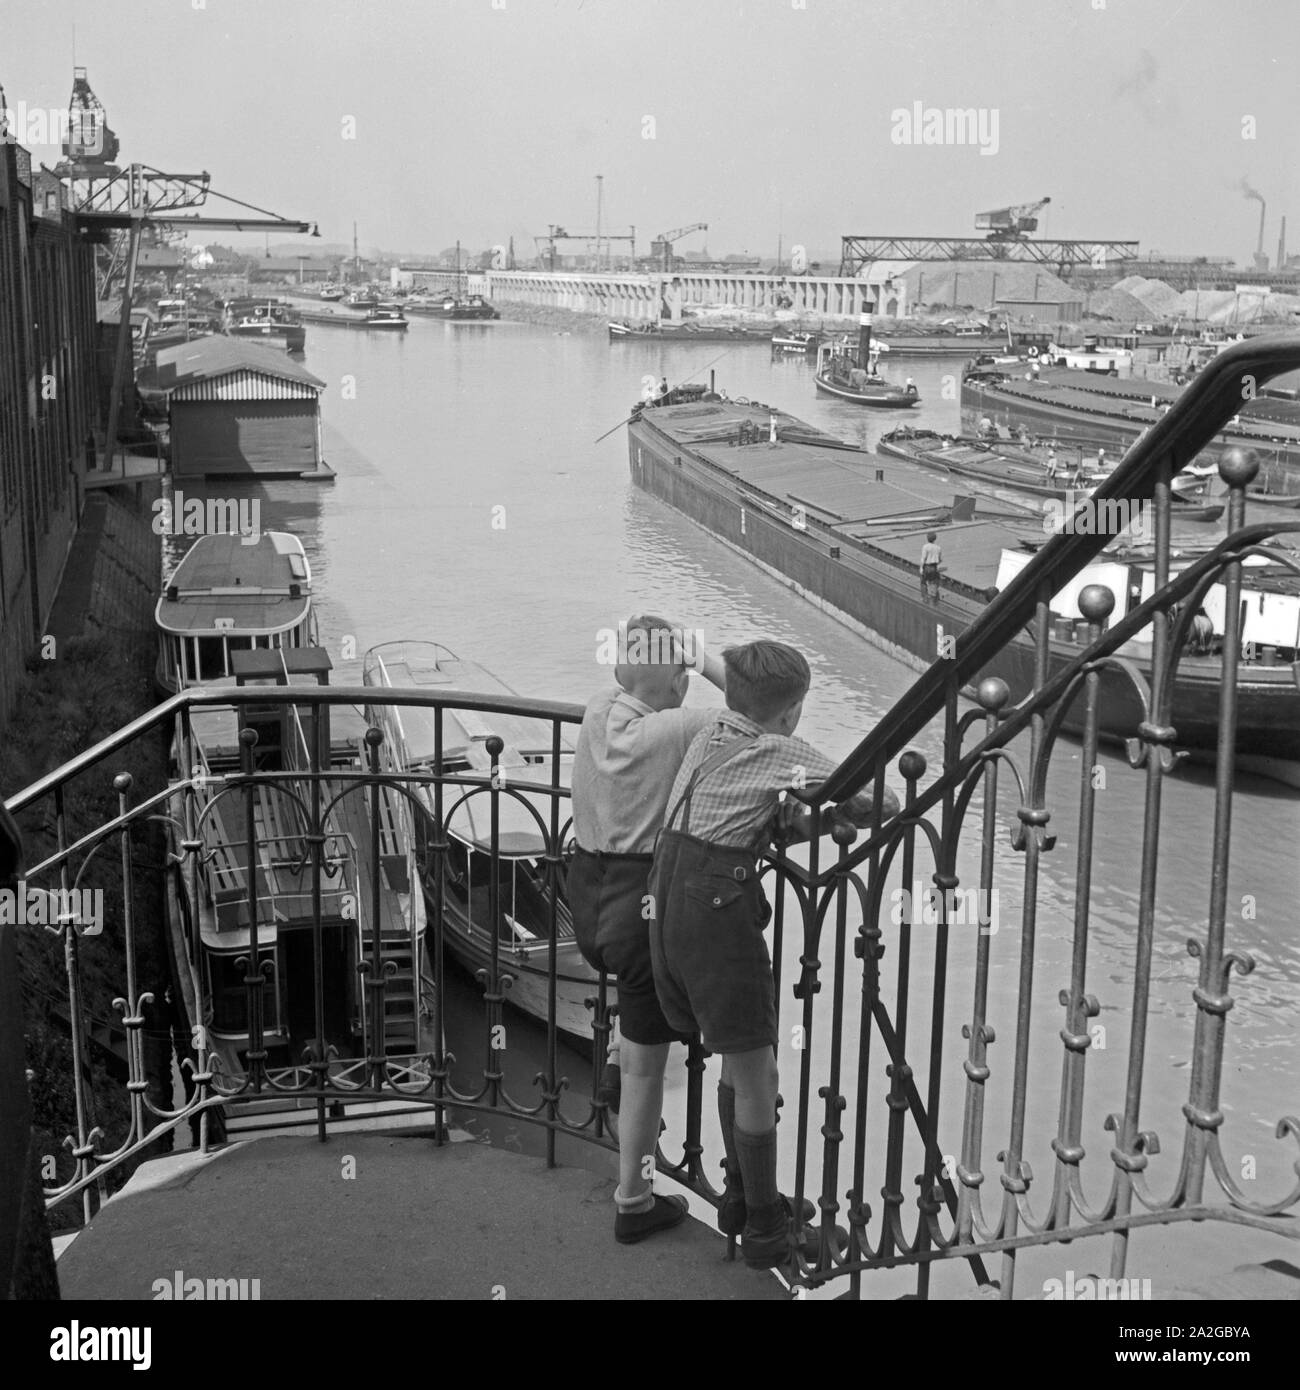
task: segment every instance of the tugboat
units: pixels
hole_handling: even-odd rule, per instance
[[[878,350],[872,350],[872,309],[868,303],[861,312],[859,338],[856,349],[846,340],[824,343],[817,349],[816,388],[824,393],[862,405],[884,408],[912,408],[921,401],[916,386],[909,380],[902,389],[888,382],[878,371]]]

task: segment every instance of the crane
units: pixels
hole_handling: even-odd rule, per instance
[[[651,258],[658,263],[666,274],[673,270],[673,244],[678,240],[696,231],[708,231],[708,223],[698,222],[659,235],[651,242]]]
[[[600,248],[605,242],[629,241],[629,259],[635,261],[635,227],[631,226],[627,235],[606,233],[592,234],[581,233],[575,234],[568,233],[562,225],[548,223],[548,235],[534,237],[539,257],[543,262],[542,268],[554,271],[557,267],[556,243],[560,241],[583,241],[588,243],[589,249],[594,245],[596,250],[594,259],[599,262]]]
[[[987,231],[986,240],[1000,242],[1025,240],[1029,234],[1037,230],[1038,224],[1037,213],[1052,200],[1048,197],[1044,197],[1036,202],[1000,208],[979,213],[975,217],[975,229]]]

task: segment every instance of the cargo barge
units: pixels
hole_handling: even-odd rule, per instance
[[[789,587],[914,669],[925,669],[942,654],[945,635],[961,633],[1045,540],[1041,517],[1013,511],[1003,499],[954,494],[953,483],[844,443],[785,413],[765,406],[727,401],[698,387],[692,400],[675,393],[664,406],[636,410],[628,425],[629,463],[633,483],[668,504]],[[1300,698],[1289,665],[1300,645],[1300,592],[1293,579],[1263,579],[1254,569],[1243,637],[1254,657],[1240,665],[1238,755],[1242,765],[1290,781],[1300,770]],[[1078,656],[1087,628],[1077,614],[1077,595],[1087,583],[1104,583],[1116,596],[1115,619],[1155,591],[1150,553],[1103,554],[1053,599],[1049,654],[1051,675]],[[1220,658],[1212,652],[1181,658],[1172,714],[1179,747],[1203,754],[1215,746],[1219,724]],[[1111,742],[1132,736],[1144,715],[1130,683],[1109,669],[1101,674],[1101,730]],[[1032,690],[1036,649],[1028,633],[1007,646],[983,675],[1001,676],[1017,701]],[[931,528],[938,533],[946,568],[937,581],[922,583],[920,548]],[[1150,679],[1150,643],[1134,641],[1122,650]],[[1222,586],[1216,586],[1205,603],[1216,631],[1222,632]],[[1071,733],[1081,729],[1082,703],[1077,701],[1064,722]],[[1195,553],[1188,550],[1175,563],[1188,563]]]
[[[1043,438],[1097,442],[1118,446],[1121,453],[1166,412],[1181,390],[1167,383],[1118,379],[1066,368],[1039,368],[1034,364],[1023,369],[1003,367],[974,367],[964,372],[961,387],[962,428],[975,434],[984,418],[1013,431],[1023,426]],[[1211,463],[1228,447],[1252,448],[1260,460],[1259,487],[1266,491],[1287,495],[1300,492],[1300,406],[1291,401],[1262,395],[1243,402],[1242,411],[1199,457]]]

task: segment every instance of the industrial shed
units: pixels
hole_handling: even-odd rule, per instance
[[[215,476],[242,476],[332,478],[333,474],[322,457],[319,399],[324,383],[276,350],[222,336],[209,336],[157,352],[158,388],[168,391],[172,473],[176,479]]]

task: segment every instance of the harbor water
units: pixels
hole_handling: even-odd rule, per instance
[[[676,513],[630,486],[624,422],[646,379],[707,380],[711,369],[721,390],[775,406],[867,446],[900,423],[957,431],[961,358],[891,364],[894,378],[914,377],[923,403],[912,412],[872,411],[817,395],[809,360],[771,357],[766,345],[608,343],[603,336],[509,322],[484,324],[415,319],[401,336],[309,329],[304,365],[322,379],[326,458],[338,474],[334,485],[273,482],[227,492],[261,500],[262,526],[291,528],[302,537],[312,565],[322,640],[334,659],[336,683],[358,683],[365,649],[395,639],[433,639],[486,666],[524,695],[582,701],[612,676],[597,660],[603,634],[633,611],[653,611],[699,631],[710,649],[763,636],[794,644],[807,655],[814,677],[800,732],[833,756],[846,755],[916,676]],[[1222,1140],[1230,1175],[1260,1201],[1289,1191],[1295,1154],[1272,1135],[1279,1117],[1300,1112],[1300,946],[1294,927],[1298,867],[1288,851],[1300,831],[1300,796],[1280,784],[1244,775],[1237,782],[1227,948],[1254,957],[1254,973],[1231,976]],[[1163,835],[1142,1128],[1157,1130],[1167,1157],[1152,1160],[1152,1184],[1159,1195],[1173,1186],[1187,1094],[1197,964],[1186,942],[1205,933],[1214,798],[1208,769],[1180,769],[1165,792],[1166,817],[1179,831]],[[1110,1175],[1105,1114],[1121,1109],[1127,1065],[1144,777],[1110,749],[1100,759],[1087,990],[1099,999],[1084,1121],[1086,1196],[1100,1206]],[[1062,1054],[1058,992],[1070,985],[1080,747],[1067,740],[1058,751],[1048,789],[1057,846],[1042,858],[1026,1154],[1039,1181],[1030,1200],[1045,1205]],[[1018,793],[1003,774],[990,1018],[999,1036],[991,1048],[984,1200],[990,1214],[1000,1198],[995,1154],[1004,1140],[1010,1088],[996,1086],[1013,1059],[1023,857],[1009,843]],[[799,1044],[812,1048],[813,1136],[826,1119],[815,1092],[828,1057],[829,979],[810,1039],[795,1038],[800,1006],[790,995],[802,944],[787,935],[782,990],[783,1183],[792,1181]],[[963,1093],[961,1024],[969,1011],[977,930],[953,928],[945,1022],[944,1130],[956,1144]],[[914,929],[909,1060],[924,1092],[934,929]],[[876,1035],[870,1057],[870,1152],[882,1150],[886,1054]],[[677,1056],[669,1066],[666,1150],[679,1154],[685,1079]],[[844,1094],[854,1097],[861,991],[846,990]],[[890,992],[898,962],[897,939],[887,926],[882,975]],[[836,956],[830,925],[816,953],[828,977]],[[706,1087],[706,1146],[717,1153],[711,1086]],[[864,1188],[878,1215],[881,1174],[870,1170]],[[933,728],[918,746],[936,768],[939,752]],[[691,702],[720,703],[718,692],[699,682]],[[809,1165],[809,1187],[821,1187],[820,1156]],[[837,1180],[840,1200],[849,1181],[847,1153]],[[466,980],[461,1006],[472,1012],[474,985]],[[924,886],[933,869],[917,849]]]

